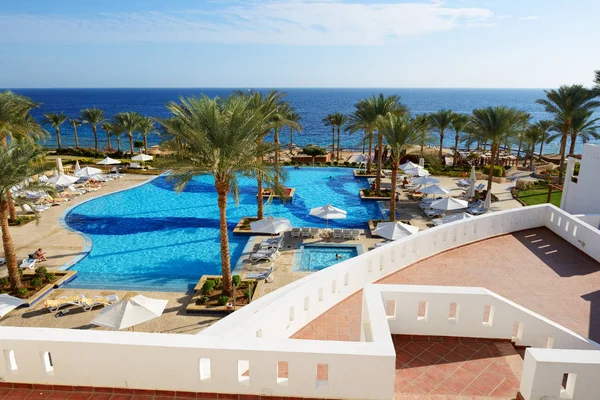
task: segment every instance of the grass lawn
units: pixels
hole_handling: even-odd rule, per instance
[[[542,188],[540,189],[522,190],[518,191],[518,197],[524,202],[528,205],[535,205],[542,204],[546,203],[548,190],[547,188]],[[562,191],[557,190],[553,190],[551,197],[551,204],[560,207]]]

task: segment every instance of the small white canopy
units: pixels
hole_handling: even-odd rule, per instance
[[[448,211],[455,210],[464,209],[468,208],[468,203],[465,201],[457,199],[453,197],[449,197],[433,202],[430,206],[431,208],[436,209]]]
[[[121,164],[121,161],[113,159],[109,157],[106,157],[106,158],[96,163],[98,165],[108,165]]]
[[[423,177],[416,178],[413,182],[414,184],[425,185],[435,184],[440,183],[440,180],[437,178],[432,177],[428,176],[421,176]]]
[[[61,174],[54,176],[48,180],[47,184],[52,184],[56,186],[67,187],[73,184],[78,181],[79,178],[74,176],[73,176]]]
[[[409,175],[422,177],[431,175],[430,174],[425,168],[418,166],[414,168],[408,168],[403,170],[405,173]]]
[[[326,221],[326,228],[328,223],[328,220],[333,219],[345,219],[347,215],[347,212],[341,209],[334,207],[330,205],[325,205],[327,206],[317,207],[310,210],[310,215],[313,216],[327,220]]]
[[[19,298],[11,296],[7,294],[0,294],[0,318],[4,317],[8,313],[14,309],[25,303],[25,301]]]
[[[382,222],[377,224],[377,228],[375,229],[374,234],[392,240],[397,240],[402,238],[413,234],[419,231],[418,227],[413,226],[399,222]]]
[[[464,212],[456,214],[455,214],[444,217],[442,220],[444,224],[462,220],[471,218],[473,217],[469,214]]]
[[[491,197],[492,199],[491,193],[488,192],[486,196],[486,198],[484,202],[484,208],[487,210],[489,210],[491,206]]]
[[[138,295],[129,299],[107,306],[95,319],[91,321],[92,324],[118,330],[125,329],[153,319],[161,316],[169,300],[154,299],[146,297],[142,295]]]
[[[426,194],[443,195],[448,194],[451,192],[450,191],[437,185],[433,185],[429,186],[419,190],[421,193]]]
[[[75,175],[77,175],[77,172],[81,170],[81,168],[78,160],[77,159],[74,170],[75,171]]]
[[[350,163],[354,162],[358,163],[358,164],[367,162],[368,160],[367,156],[363,154],[354,154],[349,157],[348,162]]]
[[[57,169],[60,174],[64,174],[64,169],[63,165],[62,160],[60,157],[56,159],[56,165]]]
[[[414,169],[420,166],[410,161],[409,161],[405,163],[400,165],[399,167],[402,171],[406,172],[406,169]]]
[[[251,223],[250,225],[253,232],[261,233],[274,234],[278,234],[282,232],[288,231],[292,229],[291,223],[288,219],[282,218],[267,217],[267,218],[256,221]]]
[[[81,169],[75,173],[78,177],[89,177],[103,173],[102,172],[102,170],[92,167],[86,167]]]
[[[472,168],[470,176],[470,183],[467,195],[468,195],[468,198],[473,198],[475,194],[476,175],[475,166],[472,166]]]
[[[149,161],[153,160],[153,156],[152,156],[145,154],[139,154],[131,158],[132,161],[140,161],[142,162]]]

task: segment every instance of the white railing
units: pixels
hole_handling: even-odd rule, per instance
[[[600,350],[600,345],[552,321],[484,288],[466,287],[411,285],[377,285],[367,285],[363,296],[379,297],[379,301],[384,303],[390,333],[395,334],[447,336],[472,337],[510,340],[521,346],[570,349]]]
[[[578,214],[572,216],[575,217],[595,228],[598,229],[600,228],[600,214]]]
[[[3,359],[0,363],[0,381],[57,385],[69,385],[259,395],[324,398],[392,399],[393,391],[395,354],[392,346],[382,346],[375,343],[328,342],[297,340],[237,340],[181,335],[31,328],[2,327],[0,331],[0,349]]]
[[[600,351],[541,349],[527,349],[525,356],[520,384],[520,392],[525,400],[554,399],[590,400],[599,398],[600,390]]]
[[[545,226],[574,246],[594,259],[600,262],[600,231],[586,222],[552,205],[546,205],[548,208]]]
[[[275,338],[289,337],[312,320],[350,295],[362,289],[365,284],[372,283],[390,274],[398,271],[420,260],[456,247],[495,236],[522,230],[544,226],[548,210],[548,205],[536,206],[497,212],[456,222],[425,230],[317,272],[267,295],[205,329],[198,335]]]

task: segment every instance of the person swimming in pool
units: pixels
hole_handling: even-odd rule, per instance
[[[338,260],[343,258],[341,255],[336,253],[336,259],[338,259]]]

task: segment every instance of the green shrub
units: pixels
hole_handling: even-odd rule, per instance
[[[324,148],[319,146],[313,145],[309,145],[304,147],[303,146],[302,152],[306,155],[314,157],[319,156],[326,155],[328,151]]]
[[[503,175],[503,170],[502,166],[494,166],[494,171],[493,176],[498,177],[502,177]],[[482,169],[483,173],[489,175],[490,167],[490,165],[484,165]]]
[[[38,267],[40,268],[36,268],[35,272],[35,276],[38,277],[44,277],[48,272],[46,268],[44,267]]]
[[[19,273],[18,271],[20,277],[23,277],[23,274],[24,272],[22,268],[18,268]]]
[[[215,289],[216,288],[222,285],[222,281],[221,278],[216,278],[212,279],[212,280],[214,284]],[[248,225],[249,227],[249,223],[248,221]]]
[[[134,147],[137,148],[142,148],[144,146],[144,142],[141,140],[135,140],[133,143]]]
[[[4,277],[5,278],[0,278],[0,287],[6,286],[10,283],[9,282],[8,278]]]
[[[53,273],[46,273],[44,276],[44,281],[47,283],[53,282],[56,278],[56,275]]]
[[[33,278],[30,283],[32,284],[30,285],[36,289],[38,289],[43,285],[43,281],[42,278],[41,278],[35,277],[37,278]]]
[[[286,166],[290,166],[291,164],[291,162],[289,161],[285,161],[284,164]]]
[[[249,290],[245,290],[244,293],[244,297],[248,298],[249,300],[250,298],[250,292]]]
[[[223,296],[219,296],[218,300],[218,304],[222,306],[226,305],[229,301],[229,297],[227,296],[221,295]]]
[[[26,288],[20,288],[16,290],[16,293],[17,297],[23,298],[27,297],[28,293],[28,289]]]
[[[358,163],[356,162],[352,162],[351,165],[353,167],[357,167]],[[347,162],[346,160],[344,163],[345,166],[348,166],[349,164],[348,160]]]
[[[339,164],[339,163],[337,160],[333,162],[334,167],[335,166],[338,166]]]
[[[234,286],[239,286],[241,282],[241,277],[238,275],[233,275],[232,280]]]
[[[209,297],[205,295],[201,295],[203,296],[199,297],[198,302],[200,304],[204,304],[209,301]]]
[[[210,280],[206,280],[203,285],[201,289],[202,294],[207,295],[211,293],[214,289],[214,281]]]
[[[330,161],[328,161],[324,163],[328,166],[331,166],[332,164],[332,162]]]

